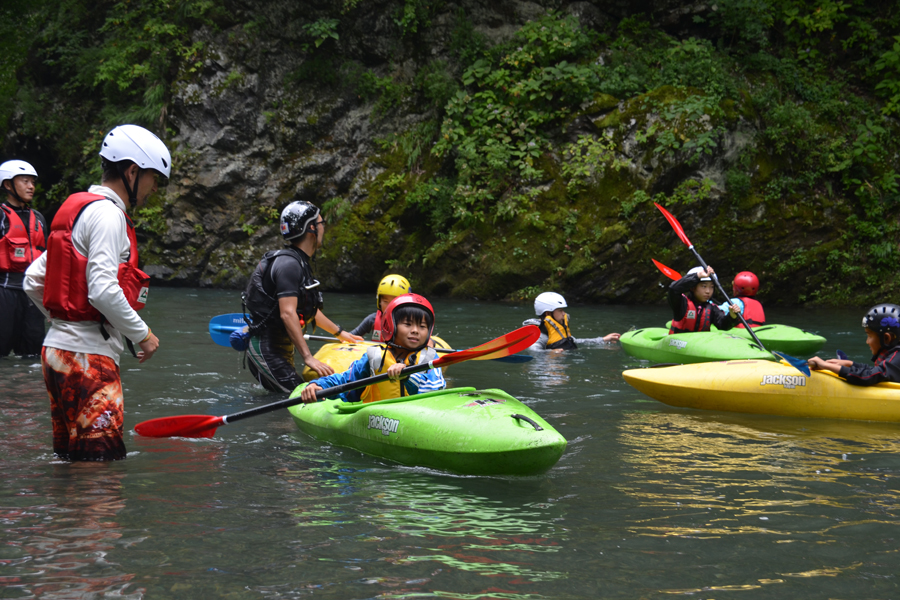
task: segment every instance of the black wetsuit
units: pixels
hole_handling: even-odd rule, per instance
[[[294,347],[280,314],[278,299],[286,297],[298,297],[298,310],[306,322],[314,319],[317,307],[321,305],[321,297],[318,291],[306,288],[314,283],[309,263],[309,257],[302,251],[293,246],[286,249],[265,255],[252,276],[247,293],[247,309],[254,325],[248,351],[248,367],[254,377],[268,390],[278,392],[290,392],[303,382],[294,365]],[[252,295],[251,290],[255,284],[259,293]]]
[[[890,382],[900,383],[900,347],[895,346],[887,350],[883,349],[873,358],[874,365],[854,362],[851,367],[841,367],[839,375],[853,385],[866,386],[874,385],[885,381]]]

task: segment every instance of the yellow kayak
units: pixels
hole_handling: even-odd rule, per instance
[[[710,410],[798,417],[900,422],[900,383],[882,383],[871,387],[854,386],[828,371],[813,371],[809,377],[790,365],[768,361],[745,360],[691,364],[660,368],[633,369],[622,372],[626,382],[648,396],[671,406]]]
[[[346,371],[354,361],[363,356],[368,348],[378,343],[326,343],[314,354],[315,358],[328,365],[338,372]],[[306,382],[317,378],[318,374],[305,365],[301,375]],[[447,343],[438,336],[433,336],[436,348],[451,348]]]

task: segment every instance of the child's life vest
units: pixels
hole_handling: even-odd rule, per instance
[[[748,324],[752,327],[756,327],[765,325],[765,316],[762,304],[757,300],[751,297],[738,296],[736,299],[741,301],[743,305],[742,315]],[[738,323],[736,327],[744,328],[743,323]]]
[[[81,192],[69,196],[57,212],[52,222],[47,247],[46,285],[44,289],[43,303],[52,317],[69,321],[104,321],[103,315],[91,305],[88,299],[87,264],[89,259],[77,251],[72,240],[72,234],[75,223],[86,207],[96,201],[112,201],[102,195]],[[139,312],[145,305],[149,289],[149,276],[138,268],[138,251],[135,231],[131,219],[125,214],[127,233],[130,247],[127,261],[118,265],[117,280],[131,308]]]
[[[568,314],[565,315],[564,322],[560,323],[553,318],[551,314],[548,314],[543,317],[543,322],[548,335],[548,339],[546,345],[546,349],[578,349],[575,341],[570,332]]]
[[[709,331],[711,324],[713,303],[707,302],[699,305],[693,300],[686,295],[683,295],[686,300],[687,308],[685,315],[680,321],[672,321],[669,334],[690,332]]]
[[[381,310],[377,310],[375,315],[375,319],[373,324],[372,337],[372,341],[382,341],[382,320],[383,316]]]
[[[366,387],[361,394],[361,400],[366,403],[387,399],[396,398],[409,395],[402,380],[394,381],[386,380]],[[372,376],[384,374],[390,366],[398,362],[387,348],[383,346],[373,346],[368,348],[366,354]],[[426,347],[419,351],[410,353],[402,363],[406,365],[416,365],[430,362],[438,357],[438,353],[432,348]]]
[[[0,272],[23,273],[31,263],[39,257],[44,252],[45,233],[40,222],[35,216],[33,211],[29,210],[29,221],[26,227],[16,210],[4,205],[0,205],[9,223],[8,231],[0,240]]]

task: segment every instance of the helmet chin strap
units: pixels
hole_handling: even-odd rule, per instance
[[[128,198],[130,207],[136,207],[137,203],[137,198],[136,194],[139,183],[140,177],[142,173],[142,169],[138,167],[135,183],[133,188],[129,184],[125,172],[128,169],[123,167],[119,162],[118,167],[119,175],[128,194]]]
[[[26,205],[25,201],[18,195],[15,184],[15,180],[16,179],[12,178],[8,180],[11,184],[10,189],[3,186],[8,195],[12,196],[15,200],[23,205]]]

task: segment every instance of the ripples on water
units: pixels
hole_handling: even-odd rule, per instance
[[[383,463],[350,450],[324,445],[296,431],[286,413],[271,413],[224,427],[210,440],[143,439],[128,433],[128,460],[110,464],[66,464],[51,457],[49,413],[38,366],[26,360],[0,359],[0,453],[0,585],[1,598],[463,598],[884,598],[897,598],[900,438],[894,425],[768,417],[671,409],[634,392],[621,380],[620,370],[639,363],[600,341],[602,334],[665,320],[660,308],[575,307],[571,310],[581,349],[572,353],[534,352],[534,360],[524,365],[466,364],[449,369],[451,384],[504,388],[539,412],[570,441],[560,463],[545,476],[518,479],[461,477]],[[226,414],[275,399],[252,385],[235,352],[211,345],[204,329],[210,316],[236,310],[234,294],[192,290],[156,290],[146,315],[164,346],[145,367],[123,357],[127,427],[151,417],[193,413]],[[459,347],[471,346],[513,329],[531,314],[527,309],[496,304],[437,301],[438,333]],[[822,355],[841,347],[857,360],[867,359],[855,312],[784,313],[784,322],[818,329],[832,339]],[[346,325],[367,314],[370,296],[331,296],[325,312]]]

